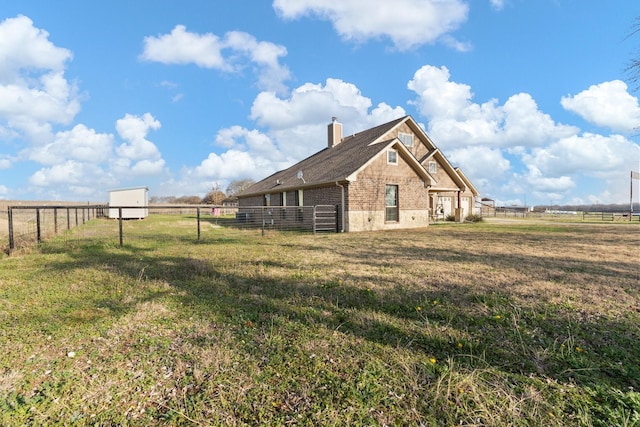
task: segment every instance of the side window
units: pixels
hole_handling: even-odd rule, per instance
[[[264,199],[264,206],[271,206],[271,199],[270,194],[265,194]]]
[[[387,152],[387,163],[393,165],[397,165],[398,163],[397,155],[397,151],[392,149],[389,149]]]
[[[413,147],[413,134],[401,133],[402,132],[398,133],[398,138],[405,146],[409,147]]]
[[[437,172],[437,162],[433,161],[429,161],[428,168],[428,172],[432,174],[438,173]]]

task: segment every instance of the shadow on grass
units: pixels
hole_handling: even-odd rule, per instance
[[[511,374],[530,375],[583,385],[613,387],[622,390],[640,387],[640,338],[637,316],[586,316],[578,310],[542,300],[524,303],[505,290],[491,290],[456,281],[456,263],[485,265],[493,269],[518,269],[551,280],[563,280],[559,272],[576,271],[595,283],[620,283],[636,296],[639,290],[632,285],[638,273],[637,263],[631,261],[613,264],[603,261],[583,262],[550,254],[535,256],[516,253],[471,253],[465,249],[412,246],[388,240],[390,235],[369,239],[365,236],[345,245],[343,236],[335,235],[322,241],[309,238],[292,239],[286,242],[273,242],[220,235],[196,246],[188,237],[171,237],[177,244],[192,245],[182,253],[170,256],[147,246],[144,239],[117,249],[99,244],[78,247],[68,253],[70,261],[54,262],[50,267],[56,269],[107,268],[132,280],[163,280],[176,292],[169,294],[148,294],[115,309],[113,315],[122,315],[141,301],[169,297],[202,316],[218,322],[238,334],[238,340],[246,339],[245,325],[249,322],[256,328],[266,328],[276,319],[284,319],[311,330],[319,327],[360,338],[375,344],[413,350],[443,360],[451,357],[470,369],[488,367]],[[412,265],[426,261],[451,264],[451,275],[419,278],[410,283],[395,279],[393,273],[380,276],[366,272],[375,269],[391,269],[399,259]],[[346,273],[330,268],[318,275],[309,275],[309,265],[323,269],[322,261],[301,267],[295,256],[303,253],[326,253],[345,261],[342,270],[358,263],[366,267],[364,272]],[[240,257],[235,269],[197,251],[220,251],[219,245],[226,251],[240,250],[239,245],[263,245],[264,254],[254,259]],[[272,256],[271,251],[287,251],[292,257]],[[482,233],[469,233],[465,238],[482,238]],[[64,251],[63,247],[50,246],[49,251]],[[260,359],[261,355],[256,351],[248,356]],[[372,290],[367,285],[375,282],[377,286]],[[151,241],[156,235],[141,237]]]

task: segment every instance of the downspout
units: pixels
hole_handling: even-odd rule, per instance
[[[340,232],[344,232],[345,230],[345,193],[344,186],[337,181],[335,182],[336,186],[337,186],[341,188],[341,223]]]

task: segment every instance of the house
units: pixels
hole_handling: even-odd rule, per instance
[[[122,219],[142,219],[148,216],[148,187],[137,187],[133,188],[111,190],[109,193],[109,218],[118,219],[122,210]]]
[[[243,207],[268,206],[298,206],[335,205],[338,209],[338,229],[344,231],[355,231],[423,227],[434,221],[453,216],[456,221],[462,221],[466,215],[472,213],[478,192],[461,170],[454,168],[411,116],[405,116],[347,137],[342,137],[342,126],[335,117],[328,126],[328,139],[326,148],[290,167],[275,173],[251,186],[238,195],[240,212]]]

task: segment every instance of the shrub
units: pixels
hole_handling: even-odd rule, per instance
[[[465,219],[466,222],[470,222],[475,223],[484,221],[481,215],[471,214],[465,218]]]
[[[453,215],[447,215],[445,219],[445,221],[454,222],[455,220],[455,216]]]

